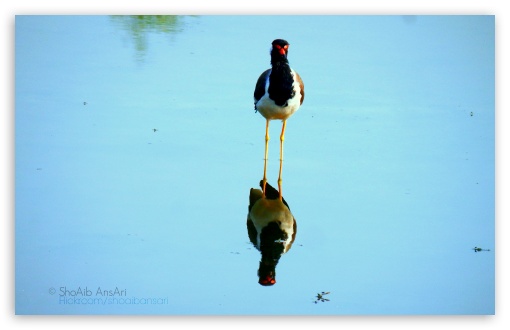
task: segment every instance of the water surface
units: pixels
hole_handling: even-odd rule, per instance
[[[16,16],[16,314],[191,314],[248,315],[494,314],[494,267],[494,16],[193,16],[189,17],[71,16]],[[269,67],[269,46],[276,37],[290,41],[289,62],[305,81],[306,95],[304,105],[287,123],[282,191],[299,225],[293,248],[279,260],[276,286],[260,287],[256,273],[261,254],[250,244],[246,227],[249,190],[258,186],[263,173],[264,119],[253,110],[253,90],[259,74]],[[267,179],[276,186],[279,161],[278,139],[281,123],[272,122]]]

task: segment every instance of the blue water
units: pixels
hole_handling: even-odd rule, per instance
[[[17,16],[15,43],[16,276],[16,314],[326,315],[495,314],[494,77],[494,16],[193,16],[189,17]],[[277,265],[277,285],[265,288],[256,283],[260,253],[250,244],[245,226],[249,192],[262,179],[265,120],[253,110],[253,90],[259,74],[269,67],[269,46],[276,37],[290,41],[289,63],[304,79],[306,94],[303,106],[287,123],[282,191],[299,225],[295,244]],[[269,183],[277,185],[280,122],[271,122],[268,171]],[[316,295],[324,291],[329,301],[317,301]],[[490,250],[474,252],[474,246]]]

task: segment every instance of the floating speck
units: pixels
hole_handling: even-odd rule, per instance
[[[476,247],[473,248],[474,252],[480,252],[485,251],[489,252],[491,250],[489,249],[483,249],[479,247],[474,246]]]
[[[322,291],[321,293],[317,293],[316,298],[317,299],[313,302],[316,304],[320,301],[321,302],[331,301],[323,296],[330,294],[330,292],[326,292]]]

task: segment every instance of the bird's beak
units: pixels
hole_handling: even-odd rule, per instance
[[[269,275],[265,277],[267,278],[261,278],[258,283],[264,286],[270,286],[275,284],[276,282],[276,280],[272,277]]]

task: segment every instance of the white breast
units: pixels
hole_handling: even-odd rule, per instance
[[[288,246],[291,242],[294,231],[293,224],[294,226],[294,218],[287,206],[286,207],[280,199],[272,199],[260,198],[253,206],[250,212],[250,216],[256,229],[259,234],[257,238],[257,245],[260,245],[260,233],[262,230],[269,222],[277,220],[280,222],[280,228],[286,232],[288,236],[284,243],[286,252]]]
[[[288,101],[287,106],[283,107],[276,105],[273,100],[269,98],[268,88],[269,84],[269,79],[270,71],[266,78],[265,92],[262,98],[257,102],[256,107],[259,112],[267,119],[273,120],[276,119],[284,120],[288,118],[295,112],[299,109],[300,105],[301,95],[300,87],[295,74],[294,70],[291,69],[291,73],[294,81],[293,86],[295,93],[294,97]]]

